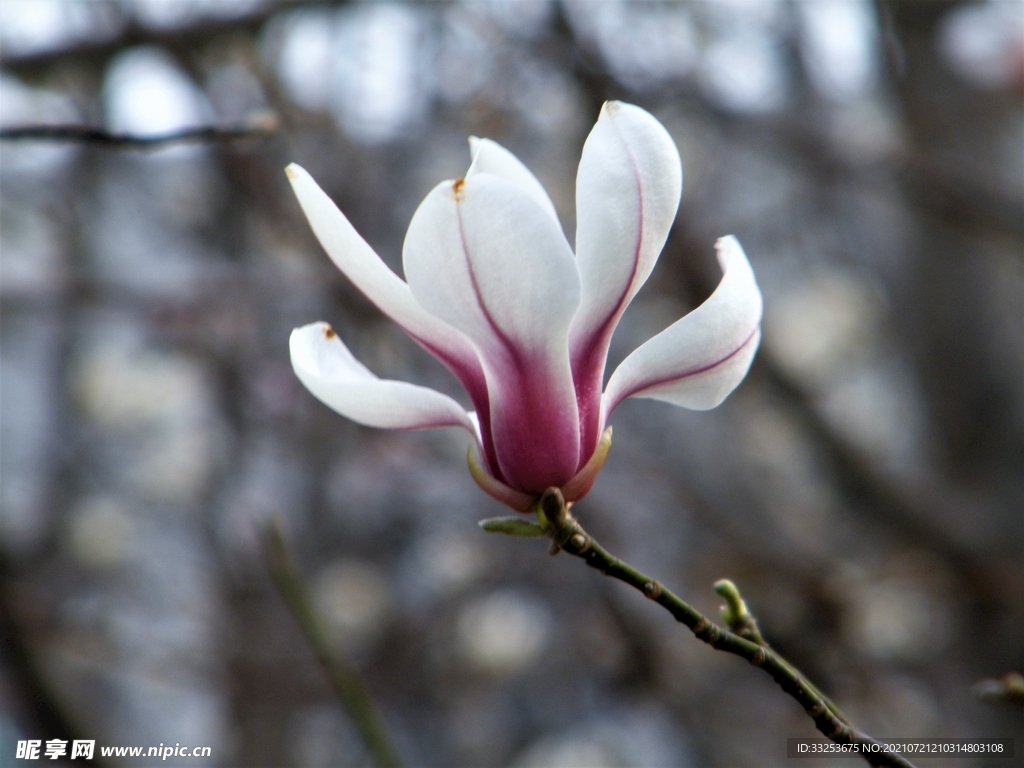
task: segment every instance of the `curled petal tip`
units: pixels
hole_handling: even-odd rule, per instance
[[[731,235],[718,239],[716,251],[724,275],[714,293],[699,307],[642,345],[627,357],[609,379],[602,405],[602,418],[606,418],[618,403],[630,396],[650,398],[697,410],[706,410],[717,406],[742,381],[748,370],[759,343],[762,299],[754,274],[738,240]]]
[[[612,427],[608,426],[602,435],[592,456],[580,471],[567,483],[561,489],[566,500],[572,502],[582,498],[590,489],[598,473],[601,469],[606,459],[612,443]]]
[[[286,176],[289,180],[294,180],[297,176],[297,170],[299,167],[295,163],[291,163],[285,167],[284,172]]]
[[[534,498],[527,494],[516,490],[493,478],[483,467],[473,446],[471,444],[467,453],[467,461],[471,475],[480,488],[489,495],[506,505],[519,512],[529,512],[533,508]]]
[[[733,235],[727,235],[718,238],[715,243],[716,256],[724,270],[726,267],[737,255],[745,259],[739,240]]]

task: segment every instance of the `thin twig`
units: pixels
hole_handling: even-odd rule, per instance
[[[718,626],[698,611],[655,580],[611,555],[587,533],[569,511],[560,490],[551,488],[542,495],[537,506],[538,516],[552,541],[552,554],[562,550],[582,559],[590,566],[635,588],[670,612],[676,619],[687,626],[697,638],[717,649],[737,655],[766,671],[806,711],[822,734],[839,744],[857,744],[867,749],[860,754],[873,766],[887,766],[891,768],[914,768],[912,763],[899,755],[883,751],[878,741],[852,727],[847,719],[792,665],[767,645],[755,642]]]
[[[295,566],[281,527],[276,521],[271,521],[264,530],[264,550],[269,572],[282,597],[295,618],[310,645],[328,673],[343,703],[354,723],[376,768],[400,768],[400,763],[374,707],[369,691],[354,669],[338,657],[334,651],[318,618],[305,583]]]
[[[0,140],[11,141],[37,141],[87,144],[114,149],[153,150],[176,144],[204,144],[230,142],[239,140],[268,137],[279,129],[279,121],[275,113],[262,113],[239,125],[215,126],[202,126],[164,133],[144,136],[120,133],[113,133],[101,128],[78,125],[34,125],[0,128]]]
[[[771,648],[761,634],[759,627],[755,618],[750,612],[736,585],[730,579],[722,579],[714,584],[714,591],[726,600],[726,604],[722,609],[722,617],[730,631],[743,638],[769,649]],[[805,678],[805,682],[813,694],[817,695],[833,713],[839,719],[848,726],[853,727],[852,723],[831,699],[827,696],[815,685]]]

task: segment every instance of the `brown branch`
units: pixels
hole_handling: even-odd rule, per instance
[[[202,126],[164,133],[144,136],[110,132],[100,128],[78,125],[32,125],[4,128],[0,128],[0,141],[37,141],[86,144],[112,149],[151,150],[177,144],[211,144],[258,138],[265,138],[277,132],[280,125],[277,115],[266,111],[241,124],[222,126]]]
[[[691,630],[696,637],[716,649],[737,655],[767,672],[810,716],[821,733],[836,743],[857,745],[866,750],[860,753],[872,766],[887,766],[891,768],[914,768],[913,764],[900,755],[885,751],[878,741],[853,727],[845,716],[829,700],[792,665],[767,645],[720,627],[655,580],[611,555],[586,532],[570,512],[560,491],[552,487],[542,495],[536,507],[540,524],[552,542],[551,549],[553,555],[562,550],[582,559],[591,567],[640,591],[648,598],[655,601]],[[731,606],[737,628],[746,627],[748,637],[754,634],[748,630],[754,619],[738,603]],[[737,591],[734,597],[741,601]]]

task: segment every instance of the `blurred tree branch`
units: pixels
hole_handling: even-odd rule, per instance
[[[307,586],[296,568],[281,525],[272,520],[263,531],[265,557],[268,570],[281,596],[294,616],[307,640],[328,673],[345,707],[353,721],[376,768],[400,768],[400,763],[383,725],[375,709],[370,693],[356,671],[338,656],[332,648],[314,608]]]
[[[11,141],[39,141],[86,144],[113,149],[157,149],[176,144],[219,143],[258,138],[264,138],[277,132],[279,128],[279,120],[273,112],[262,112],[238,125],[216,126],[202,126],[147,136],[109,132],[104,129],[77,125],[34,125],[0,128],[0,140]]]
[[[138,45],[156,45],[179,53],[199,50],[213,40],[223,35],[239,36],[258,34],[263,24],[279,10],[312,6],[337,6],[324,0],[278,0],[274,2],[267,2],[254,12],[241,17],[221,19],[200,18],[196,22],[167,30],[150,28],[132,20],[127,22],[117,34],[107,39],[79,41],[67,46],[36,52],[2,56],[0,66],[18,76],[31,78],[42,74],[57,62],[71,61],[101,67],[124,49]]]
[[[970,583],[983,595],[989,592],[986,566],[978,556],[962,543],[936,526],[930,510],[942,503],[937,491],[929,488],[905,490],[878,473],[865,458],[833,429],[817,411],[801,388],[784,374],[769,352],[762,348],[754,364],[754,372],[771,391],[792,407],[802,427],[814,441],[835,475],[839,486],[848,498],[867,514],[896,531],[905,539],[925,544],[931,550],[941,554]]]
[[[34,738],[61,739],[67,741],[84,738],[67,716],[58,692],[49,684],[26,636],[23,622],[19,621],[15,586],[16,577],[9,557],[0,551],[0,668],[14,684],[9,690],[19,694],[17,702],[21,717],[13,717],[27,737]],[[102,766],[105,762],[97,753],[96,762]]]
[[[920,210],[970,228],[987,229],[1024,239],[1024,201],[978,182],[974,175],[940,166],[929,153],[904,149],[895,149],[867,159],[848,158],[839,153],[831,139],[822,133],[819,123],[786,114],[770,116],[732,115],[712,105],[692,82],[676,86],[674,99],[686,99],[700,103],[722,130],[731,132],[750,144],[768,140],[797,162],[811,164],[823,178],[863,179],[882,172],[895,171],[901,179],[907,196]],[[606,99],[623,98],[634,100],[638,97],[616,82],[597,52],[578,41],[567,19],[562,18],[556,29],[572,53],[569,61],[561,63],[570,68],[579,83],[593,98],[593,113]],[[889,3],[883,3],[883,31],[888,48],[896,47],[889,55],[898,78],[902,78],[906,55]],[[950,3],[898,3],[901,12],[909,6],[930,6],[928,14],[937,17]],[[537,52],[553,59],[549,48]]]

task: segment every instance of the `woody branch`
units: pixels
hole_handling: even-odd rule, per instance
[[[884,751],[877,740],[857,730],[841,712],[809,681],[792,665],[766,644],[734,585],[730,582],[719,582],[715,589],[727,599],[726,617],[736,632],[720,627],[657,581],[610,554],[587,533],[571,513],[560,491],[552,487],[544,493],[537,504],[538,516],[552,542],[551,553],[564,551],[583,560],[590,566],[633,587],[660,605],[691,630],[696,637],[716,649],[737,655],[765,671],[807,712],[820,732],[832,741],[843,744],[857,744],[870,747],[862,756],[873,766],[886,766],[892,768],[913,768],[913,764],[901,756]]]

